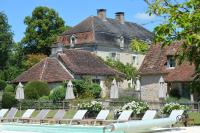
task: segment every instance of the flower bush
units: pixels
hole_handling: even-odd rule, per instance
[[[139,116],[145,113],[145,111],[149,109],[149,105],[148,104],[144,102],[139,102],[133,101],[131,102],[130,102],[126,104],[122,107],[115,109],[114,112],[115,115],[120,115],[123,110],[132,110],[134,115]]]
[[[83,109],[88,110],[87,114],[90,115],[94,116],[95,115],[96,115],[101,111],[103,107],[101,102],[96,101],[92,101],[90,102],[79,104],[78,105],[78,109]]]
[[[172,110],[188,110],[189,108],[189,107],[185,105],[181,105],[178,103],[167,103],[160,109],[162,110],[160,110],[162,114],[170,115],[168,114],[170,114]]]

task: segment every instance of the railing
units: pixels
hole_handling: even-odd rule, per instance
[[[22,109],[27,109],[31,108],[38,109],[68,109],[70,108],[77,109],[79,103],[85,103],[90,101],[92,100],[80,100],[62,101],[55,101],[57,102],[49,101],[38,101],[28,100],[24,100],[20,102],[16,105],[19,109],[20,105]],[[104,108],[112,110],[115,108],[122,106],[128,102],[129,101],[111,100],[95,100],[102,102]],[[189,102],[187,103],[179,103],[182,105],[186,105],[190,107],[190,111],[196,111],[200,112],[200,102]],[[167,103],[161,102],[146,102],[149,104],[150,108],[150,109],[154,109],[158,110],[159,109]],[[2,108],[2,103],[0,100],[0,108]]]

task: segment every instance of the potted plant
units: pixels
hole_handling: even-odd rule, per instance
[[[86,118],[92,118],[96,117],[98,113],[102,110],[103,107],[101,102],[96,101],[92,101],[90,102],[79,104],[78,105],[78,109],[83,109],[88,110],[86,114]]]

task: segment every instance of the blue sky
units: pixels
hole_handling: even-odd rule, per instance
[[[107,17],[112,18],[116,17],[115,16],[115,12],[121,11],[125,12],[125,17],[126,21],[129,21],[134,22],[140,24],[145,24],[144,27],[145,27],[151,31],[152,31],[154,27],[160,23],[160,19],[154,16],[149,17],[145,12],[146,12],[148,8],[146,3],[142,0],[0,0],[0,11],[3,11],[8,17],[9,24],[12,26],[12,30],[14,33],[14,40],[17,42],[21,40],[23,38],[25,29],[26,27],[23,22],[25,17],[26,16],[30,16],[35,7],[40,6],[46,6],[55,9],[64,20],[66,24],[66,25],[73,26],[77,24],[81,21],[87,17],[92,15],[95,16],[96,14],[96,9],[98,9],[102,8],[107,9]]]

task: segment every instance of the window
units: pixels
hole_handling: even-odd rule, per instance
[[[167,59],[167,67],[170,68],[174,68],[176,65],[175,58],[172,56],[168,56]]]
[[[116,55],[118,55],[114,52],[112,52],[111,54],[110,52],[110,57],[112,60],[116,60]]]
[[[72,35],[70,38],[70,47],[74,47],[75,44],[77,40],[75,35]]]
[[[137,57],[137,55],[132,55],[132,64],[136,64],[134,65],[138,64]]]
[[[100,84],[100,79],[92,79],[92,81],[93,83]]]
[[[122,35],[119,39],[120,49],[124,49],[124,37]]]

